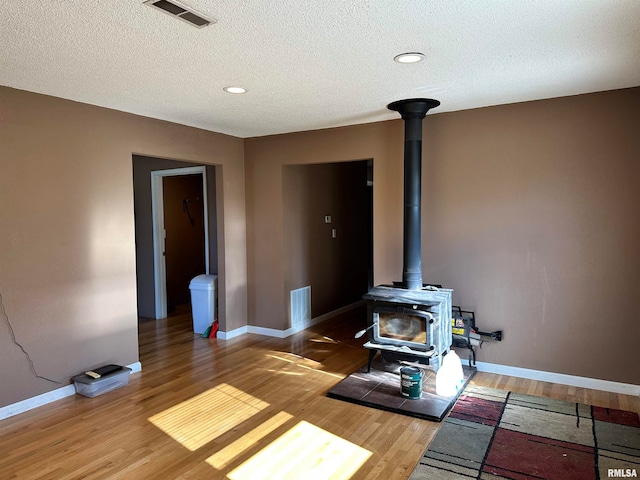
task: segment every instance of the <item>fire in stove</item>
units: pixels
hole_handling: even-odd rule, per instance
[[[433,336],[427,334],[434,322],[434,316],[428,311],[422,310],[418,310],[416,305],[416,309],[409,309],[405,307],[397,308],[382,307],[373,311],[373,341],[377,343],[384,343],[400,345],[401,346],[406,345],[413,349],[418,350],[428,351],[436,347],[427,343],[427,338],[433,338]]]

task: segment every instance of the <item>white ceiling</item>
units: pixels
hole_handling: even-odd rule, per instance
[[[404,98],[431,97],[443,103],[434,113],[585,93],[640,85],[640,0],[183,0],[184,4],[218,20],[214,25],[199,29],[143,4],[141,0],[1,0],[0,5],[0,85],[56,96],[242,137],[251,137],[399,118],[385,108],[389,102]],[[394,62],[393,56],[406,51],[422,51],[427,58],[419,64],[405,65]],[[241,85],[249,90],[245,95],[231,95],[221,90],[228,85]]]

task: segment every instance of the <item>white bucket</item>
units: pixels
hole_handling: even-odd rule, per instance
[[[436,374],[436,393],[441,396],[455,396],[464,384],[464,379],[462,365],[460,359],[454,351],[450,350],[448,354],[444,358],[441,367]]]

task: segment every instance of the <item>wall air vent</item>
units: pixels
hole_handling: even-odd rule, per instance
[[[207,17],[186,6],[175,0],[147,0],[142,3],[155,8],[174,17],[186,22],[193,26],[201,28],[217,22],[215,20]]]

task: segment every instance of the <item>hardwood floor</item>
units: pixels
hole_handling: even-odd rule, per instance
[[[364,310],[355,310],[282,340],[249,334],[227,341],[203,339],[191,332],[190,316],[182,313],[162,321],[145,320],[140,324],[139,345],[143,372],[132,375],[127,386],[92,399],[75,395],[0,422],[0,479],[102,479],[106,478],[157,479],[309,479],[313,478],[406,479],[437,430],[439,424],[326,398],[324,393],[346,375],[366,363],[368,353],[352,335],[364,325]],[[472,383],[525,393],[640,412],[640,398],[490,374],[478,373]]]

